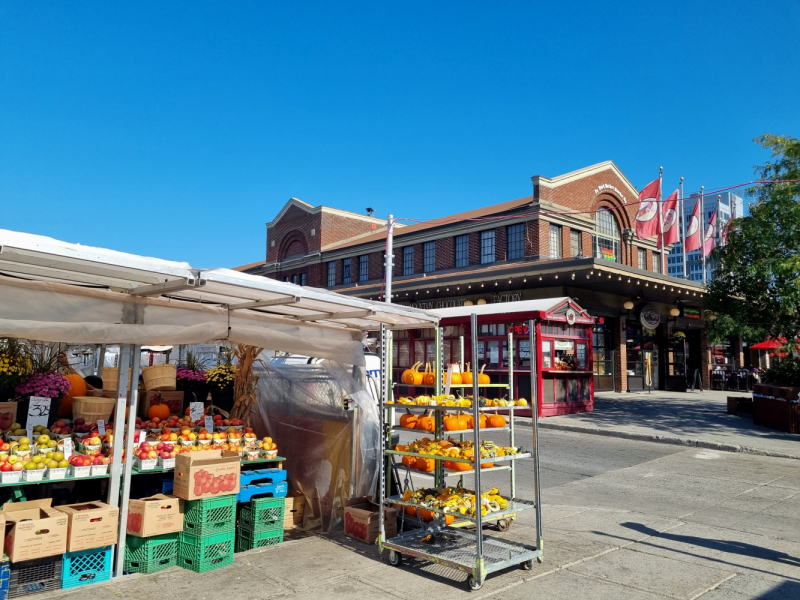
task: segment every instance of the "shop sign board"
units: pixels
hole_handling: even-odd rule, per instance
[[[639,320],[643,327],[653,330],[657,328],[661,320],[657,307],[652,304],[646,304],[641,309],[639,315]]]

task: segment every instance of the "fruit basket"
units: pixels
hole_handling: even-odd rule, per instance
[[[235,531],[232,529],[227,531],[205,536],[197,536],[183,532],[179,534],[179,549],[178,566],[200,573],[233,564]]]
[[[67,589],[89,584],[110,580],[112,565],[113,545],[105,547],[73,552],[68,552],[63,555],[63,560],[61,576],[62,588]]]
[[[152,573],[177,565],[179,538],[177,532],[153,537],[143,538],[128,536],[126,542],[124,561],[124,571],[128,573]]]

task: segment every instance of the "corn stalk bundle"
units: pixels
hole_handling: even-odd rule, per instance
[[[252,369],[256,361],[266,367],[262,360],[257,358],[264,348],[250,345],[239,344],[232,352],[236,360],[236,370],[234,382],[234,404],[230,414],[231,418],[240,419],[244,421],[246,425],[250,425],[250,414],[256,400],[258,377]]]

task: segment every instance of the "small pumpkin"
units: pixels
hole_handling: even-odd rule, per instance
[[[494,467],[494,463],[483,463],[482,465],[481,463],[481,468],[489,468]]]
[[[444,418],[444,431],[457,431],[467,429],[466,419],[459,415],[448,414]]]
[[[419,372],[418,368],[421,364],[421,362],[416,362],[411,368],[404,371],[401,376],[401,383],[409,385],[421,385],[422,383],[423,374]]]
[[[421,457],[416,457],[416,469],[422,472],[433,472],[435,469],[435,460],[433,459]]]
[[[411,467],[415,467],[416,459],[416,457],[408,456],[403,456],[402,459],[402,465],[404,466]]]
[[[433,432],[435,431],[435,419],[431,416],[421,415],[417,420],[416,429],[424,431]]]
[[[416,428],[418,421],[418,416],[414,414],[405,414],[400,416],[400,427],[411,429]]]
[[[485,428],[487,424],[487,417],[483,414],[479,414],[479,428]],[[468,418],[468,429],[475,429],[474,424],[474,419],[471,415]]]
[[[490,384],[491,382],[490,377],[489,375],[484,373],[484,370],[486,366],[486,364],[484,364],[480,371],[478,375],[478,383],[481,384]]]
[[[473,384],[473,373],[469,370],[471,366],[467,363],[465,372],[461,374],[462,384]]]
[[[493,414],[488,417],[487,422],[488,427],[493,428],[500,428],[506,426],[506,419],[502,416],[498,414]]]
[[[459,369],[459,365],[455,364],[450,364],[452,365],[448,365],[448,368],[452,367],[451,380],[451,385],[458,385],[462,384],[462,377],[461,373],[456,369]],[[443,385],[447,386],[447,371],[443,375]]]
[[[448,525],[452,524],[454,522],[455,518],[453,515],[447,514],[445,516],[445,524]]]
[[[62,418],[72,418],[73,396],[86,396],[87,388],[86,383],[82,376],[75,374],[69,374],[64,377],[71,383],[71,389],[63,396],[57,412],[57,417]]]
[[[158,418],[163,421],[168,419],[170,415],[170,411],[168,406],[166,404],[162,404],[161,395],[158,395],[157,403],[152,405],[148,410],[147,414],[149,419],[152,420],[155,418]]]
[[[423,377],[423,384],[431,386],[435,384],[435,374],[433,369],[429,363],[427,363],[425,373]]]

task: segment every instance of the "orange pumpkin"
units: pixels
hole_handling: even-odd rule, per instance
[[[423,384],[431,386],[435,384],[435,374],[433,369],[429,363],[427,363],[425,373],[423,377]]]
[[[417,425],[418,419],[417,415],[413,414],[405,414],[400,417],[400,427],[410,429],[414,429]]]
[[[479,428],[485,428],[487,424],[487,419],[486,415],[480,413],[479,418]],[[468,418],[468,428],[474,429],[474,419],[471,415]]]
[[[445,524],[448,525],[452,524],[454,522],[455,518],[453,515],[447,514],[445,516]]]
[[[417,509],[412,507],[405,507],[405,511],[409,516],[416,517],[417,515]]]
[[[451,462],[452,470],[457,471],[467,471],[472,470],[473,466],[469,463],[461,462],[456,462]]]
[[[435,469],[435,460],[421,457],[416,457],[416,469],[422,472],[433,472]]]
[[[455,415],[449,414],[444,417],[444,431],[457,431],[467,429],[467,419],[460,415]]]
[[[481,464],[481,468],[489,468],[494,467],[494,463],[483,463],[485,464]]]
[[[402,459],[402,465],[414,468],[416,461],[416,457],[408,456],[403,456]]]
[[[462,384],[473,384],[473,373],[469,370],[471,366],[467,363],[465,372],[461,374]]]
[[[424,431],[433,432],[435,431],[435,419],[432,417],[423,415],[418,418],[416,424],[416,429]]]
[[[491,382],[490,378],[488,374],[484,374],[484,370],[486,366],[486,364],[484,364],[480,371],[478,375],[478,383],[481,384],[490,384]]]
[[[420,508],[418,511],[419,515],[424,521],[428,522],[433,520],[435,515],[433,511],[425,509]]]
[[[459,365],[453,364],[447,367],[453,367],[453,371],[451,374],[451,385],[458,385],[462,384],[462,376],[460,372],[455,370],[459,368]],[[443,375],[443,385],[447,386],[447,371]]]
[[[71,383],[71,389],[66,393],[62,399],[57,412],[57,417],[62,418],[72,418],[72,412],[73,396],[86,396],[87,388],[86,383],[82,376],[75,374],[69,374],[64,377]]]
[[[411,368],[404,371],[401,376],[401,382],[408,385],[422,385],[423,374],[418,371],[418,369],[422,362],[416,362]]]
[[[157,417],[158,418],[163,421],[169,418],[170,414],[169,407],[165,404],[161,404],[161,397],[159,394],[157,403],[152,405],[148,410],[147,414],[149,419],[151,420]]]
[[[506,419],[502,416],[498,414],[494,414],[489,416],[487,420],[488,427],[493,428],[500,428],[506,426]]]

